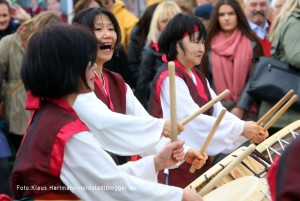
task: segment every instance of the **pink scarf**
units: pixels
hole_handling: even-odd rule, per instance
[[[214,38],[211,44],[212,54],[211,56],[212,66],[213,81],[216,92],[218,94],[222,92],[226,89],[228,89],[231,91],[230,95],[225,98],[227,100],[233,100],[236,104],[244,87],[249,70],[252,62],[253,52],[250,40],[246,36],[242,35],[242,33],[239,29],[235,29],[235,30],[230,37],[226,38],[222,32],[219,32]]]

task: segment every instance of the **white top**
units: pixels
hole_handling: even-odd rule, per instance
[[[114,112],[113,112],[99,99],[96,96],[93,92],[79,95],[74,103],[73,107],[81,120],[85,123],[95,136],[103,148],[108,151],[119,155],[123,155],[127,156],[140,154],[142,157],[157,154],[167,142],[170,142],[170,138],[160,137],[163,130],[165,120],[152,117],[148,113],[133,94],[129,86],[127,86],[126,101],[126,115]],[[185,144],[184,148],[185,155],[190,147]],[[177,167],[184,161],[182,161],[169,168],[173,168]]]
[[[66,144],[64,155],[64,159],[60,177],[63,182],[70,190],[73,193],[82,200],[89,201],[101,200],[118,201],[126,201],[141,200],[145,201],[149,200],[182,200],[183,190],[179,188],[164,185],[156,183],[157,181],[157,175],[154,164],[153,156],[146,157],[135,162],[130,162],[118,167],[113,160],[101,147],[100,143],[96,140],[91,132],[80,132],[70,138]]]
[[[124,155],[126,156],[138,154],[145,152],[159,142],[164,126],[165,120],[155,118],[149,115],[134,96],[129,86],[126,95],[126,115],[114,112],[113,112],[100,100],[96,96],[93,92],[79,95],[74,103],[73,107],[79,117],[88,127],[96,137],[102,148],[110,152],[120,155]]]
[[[209,155],[215,155],[221,153],[230,153],[237,148],[248,139],[240,135],[242,134],[244,127],[244,122],[229,112],[226,112],[223,119],[220,124],[206,152]],[[210,116],[203,114],[200,115],[186,125],[184,131],[177,137],[180,139],[185,140],[186,144],[190,146],[195,148],[200,149],[214,124],[223,107],[221,103],[219,102],[213,106],[213,112],[212,116]],[[194,101],[191,96],[188,88],[184,80],[177,76],[175,76],[176,88],[177,117],[178,123],[184,119],[194,113],[199,107]],[[163,118],[167,119],[170,118],[170,103],[169,99],[170,95],[169,88],[169,77],[166,77],[163,81],[161,87],[161,92],[160,96],[162,109],[163,113]],[[216,95],[210,87],[209,83],[207,82],[210,92],[212,99],[216,97]],[[191,75],[195,84],[195,75],[191,73]]]

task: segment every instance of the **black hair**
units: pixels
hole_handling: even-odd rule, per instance
[[[195,27],[197,27],[199,31],[199,35],[198,38],[195,38],[196,41],[205,40],[206,38],[206,31],[204,26],[200,20],[195,16],[188,14],[184,15],[186,14],[179,13],[172,19],[170,21],[162,32],[159,38],[158,43],[161,52],[166,54],[168,60],[170,61],[175,59],[177,54],[176,45],[179,44],[181,48],[185,51],[182,44],[182,39],[185,33],[188,33],[189,38],[194,40]]]
[[[90,30],[82,26],[74,26],[63,24],[58,24],[56,25],[48,26],[40,30],[33,35],[29,41],[23,58],[21,69],[21,79],[22,79],[26,90],[30,90],[36,96],[47,98],[59,98],[79,91],[80,84],[81,80],[89,90],[90,89],[87,83],[85,76],[86,69],[95,63],[97,54],[97,40]]]
[[[116,44],[114,48],[117,51],[121,49],[121,32],[120,27],[116,18],[113,13],[110,12],[110,11],[103,7],[98,7],[100,8],[90,8],[84,9],[78,12],[75,16],[72,21],[73,24],[79,24],[84,25],[91,29],[94,33],[95,25],[95,20],[96,16],[104,14],[104,15],[108,16],[112,23],[114,27],[115,31],[117,35],[117,39]]]

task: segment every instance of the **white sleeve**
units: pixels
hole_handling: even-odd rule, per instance
[[[141,116],[150,116],[148,112],[145,109],[134,95],[130,87],[127,84],[126,101],[126,115]]]
[[[63,163],[60,177],[63,183],[78,197],[83,200],[104,200],[117,201],[124,200],[122,201],[142,200],[146,201],[159,200],[181,200],[183,195],[182,189],[151,182],[156,180],[156,173],[155,171],[153,157],[148,157],[138,162],[140,163],[131,163],[120,167],[116,166],[112,159],[101,147],[90,132],[81,132],[71,137],[66,144]],[[143,179],[137,177],[135,175],[142,177]]]
[[[100,100],[96,96],[93,92],[92,93],[80,94],[77,98],[73,106],[80,119],[85,123],[96,137],[103,148],[108,151],[120,155],[133,155],[143,153],[156,144],[160,140],[165,121],[166,120],[154,118],[148,115],[146,116],[139,116],[125,115],[113,112]]]
[[[244,121],[242,121],[237,118],[233,117],[233,115],[228,112],[227,111],[217,130],[206,152],[209,155],[214,155],[218,154],[222,152],[226,153],[230,153],[247,140],[241,134],[244,128]],[[185,140],[186,144],[197,149],[201,148],[207,136],[214,124],[218,115],[220,114],[222,107],[221,103],[215,104],[213,109],[214,111],[212,116],[202,114],[198,116],[193,120],[186,125],[184,130],[178,138]],[[190,95],[189,90],[185,82],[180,78],[176,76],[175,78],[176,82],[176,87],[177,117],[179,122],[185,118],[189,116],[196,111],[199,107],[194,101]],[[170,119],[169,112],[170,108],[169,93],[169,76],[163,80],[161,88],[161,92],[160,96],[164,119]],[[210,90],[212,98],[216,95]]]
[[[144,157],[152,155],[154,155],[158,154],[167,143],[171,142],[170,138],[162,137],[160,141],[154,146],[145,152],[140,154],[140,156]],[[183,150],[185,156],[187,152],[191,147],[185,143],[183,146]],[[178,167],[185,161],[183,160],[181,161],[180,161],[176,164],[168,168],[169,169],[173,169]]]

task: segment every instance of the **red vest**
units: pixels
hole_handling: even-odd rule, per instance
[[[121,76],[117,73],[108,70],[104,68],[103,70],[104,80],[106,87],[107,91],[106,89],[107,94],[103,91],[95,81],[94,85],[95,87],[94,92],[99,99],[105,104],[106,104],[109,109],[114,112],[119,112],[117,113],[125,114],[126,112],[126,86],[125,82]],[[106,151],[113,159],[117,165],[121,165],[127,162],[128,160],[126,156],[119,156],[113,153]]]
[[[151,94],[149,104],[149,114],[157,118],[161,118],[163,117],[160,99],[161,86],[162,82],[168,75],[168,69],[166,64],[160,68],[153,81],[152,84]],[[205,77],[202,74],[198,69],[193,69],[196,73],[201,81],[201,83],[203,86],[205,94],[208,98],[209,99],[205,101],[200,95],[195,84],[194,83],[191,77],[180,69],[176,67],[176,76],[182,78],[188,87],[189,91],[190,94],[195,103],[200,107],[201,107],[209,101],[211,100],[211,98],[209,90],[206,81]],[[212,108],[208,110],[203,114],[211,115],[212,113]]]
[[[191,165],[185,162],[176,169],[170,169],[169,172],[168,185],[175,186],[179,187],[184,188],[196,179],[210,168],[212,163],[208,160],[205,165],[194,173],[189,172]],[[199,78],[202,83],[197,83],[203,85],[205,95],[209,100],[204,100],[202,95],[200,95],[198,90],[191,77],[185,72],[181,69],[176,66],[176,76],[182,78],[187,85],[191,96],[196,104],[200,107],[207,103],[207,102],[211,100],[211,96],[209,91],[205,77],[201,73],[198,69],[194,69]],[[164,65],[159,71],[156,75],[153,81],[149,105],[149,113],[153,116],[161,119],[163,115],[160,100],[160,92],[161,86],[163,79],[168,76],[168,72],[167,65]],[[163,172],[164,171],[160,171],[158,175],[158,179],[159,183],[165,183],[165,176]],[[204,113],[211,116],[213,111],[211,108]],[[181,104],[187,104],[185,103],[178,103]]]
[[[271,47],[272,43],[265,37],[264,39],[260,39],[259,37],[259,40],[263,48],[264,54],[266,57],[270,57],[271,55]]]
[[[15,198],[19,199],[25,197],[33,197],[42,196],[48,194],[62,194],[61,198],[64,198],[71,195],[70,191],[61,188],[65,186],[61,180],[60,175],[63,162],[64,150],[66,142],[76,133],[89,130],[84,123],[80,120],[71,106],[64,99],[43,100],[40,109],[35,111],[25,134],[15,162],[11,177],[11,188]],[[75,197],[74,195],[70,197]]]
[[[126,110],[126,86],[125,82],[122,77],[118,74],[110,71],[106,69],[103,69],[103,73],[108,80],[108,83],[109,91],[107,91],[108,95],[108,99],[107,97],[102,91],[96,83],[96,81],[94,85],[95,87],[94,91],[97,97],[113,111],[118,113],[125,114]]]

